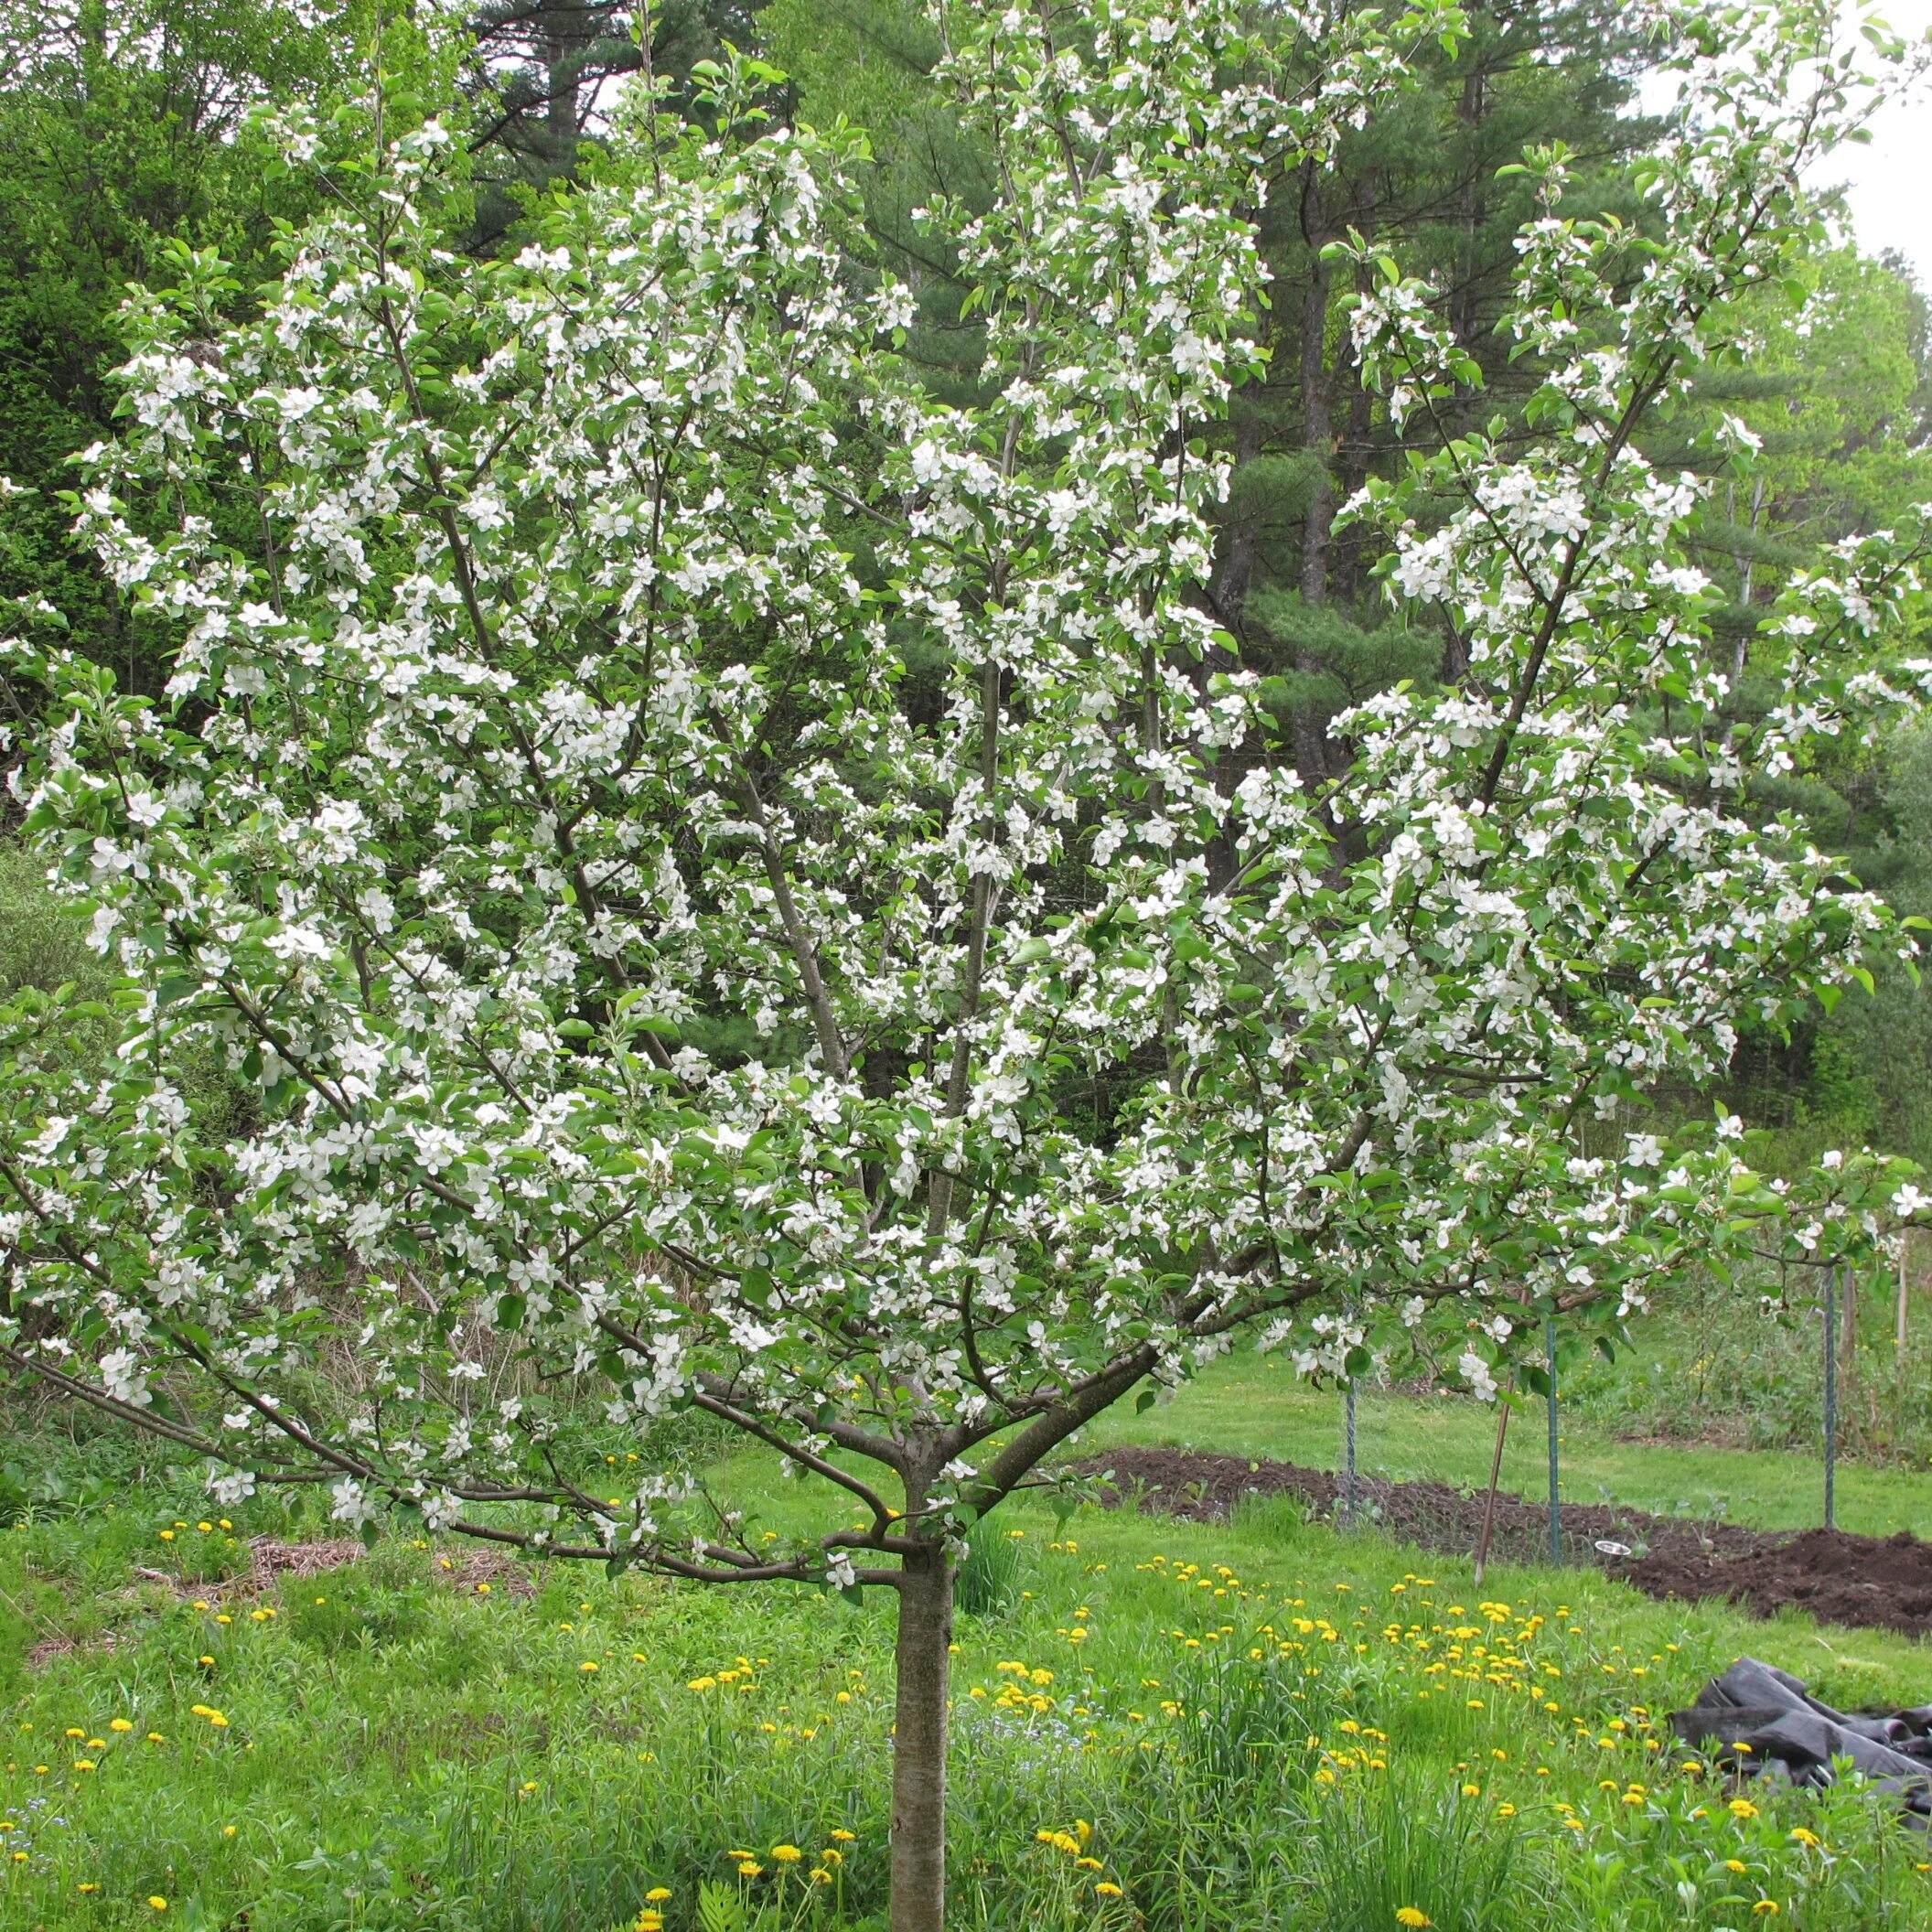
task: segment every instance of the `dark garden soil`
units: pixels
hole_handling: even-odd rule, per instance
[[[1615,1505],[1563,1505],[1560,1510],[1563,1562],[1592,1564],[1659,1599],[1727,1598],[1762,1616],[1790,1605],[1836,1624],[1890,1628],[1916,1637],[1932,1632],[1932,1546],[1904,1531],[1884,1540],[1840,1531],[1763,1532],[1734,1524],[1657,1516]],[[1313,1519],[1335,1520],[1342,1485],[1337,1474],[1283,1463],[1175,1449],[1122,1446],[1072,1465],[1082,1475],[1110,1476],[1104,1498],[1199,1520],[1226,1519],[1240,1500],[1287,1496],[1300,1498]],[[1485,1494],[1431,1481],[1394,1482],[1360,1476],[1355,1502],[1358,1521],[1433,1551],[1471,1555],[1480,1532]],[[1495,1561],[1547,1562],[1551,1554],[1548,1505],[1498,1492],[1491,1549]],[[1624,1546],[1628,1554],[1598,1550],[1599,1541]]]

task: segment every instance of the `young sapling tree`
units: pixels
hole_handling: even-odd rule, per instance
[[[61,1001],[16,1002],[0,1077],[0,1357],[209,1459],[217,1495],[319,1477],[350,1525],[406,1506],[433,1530],[702,1582],[888,1586],[898,1600],[892,1927],[941,1925],[949,1646],[955,1566],[986,1517],[1111,1403],[1172,1384],[1244,1332],[1334,1368],[1359,1359],[1370,1321],[1450,1326],[1478,1390],[1559,1303],[1572,1322],[1616,1318],[1658,1274],[1769,1202],[1721,1131],[1577,1159],[1572,1123],[1648,1086],[1721,1070],[1740,1014],[1774,1017],[1909,939],[1786,828],[1755,829],[1730,804],[1738,787],[1910,689],[1873,664],[1916,595],[1921,533],[1868,538],[1773,615],[1787,701],[1750,731],[1730,724],[1683,537],[1698,488],[1644,461],[1643,429],[1723,341],[1727,298],[1792,264],[1806,242],[1797,175],[1863,98],[1827,5],[1690,14],[1691,118],[1642,168],[1642,231],[1565,214],[1562,152],[1530,156],[1543,188],[1509,323],[1539,379],[1527,435],[1459,431],[1356,503],[1414,621],[1454,623],[1467,671],[1438,691],[1391,690],[1347,718],[1347,769],[1317,792],[1206,602],[1228,392],[1254,365],[1252,207],[1402,77],[1402,48],[1455,27],[1444,7],[1338,30],[1287,64],[1229,0],[1008,9],[947,5],[942,79],[991,158],[985,206],[935,202],[926,225],[973,283],[986,359],[971,395],[942,401],[902,352],[918,298],[868,249],[853,180],[863,137],[766,121],[751,61],[715,73],[712,132],[675,123],[634,85],[595,184],[557,196],[514,261],[454,255],[435,221],[450,135],[392,89],[289,145],[333,190],[255,318],[224,326],[222,264],[183,254],[179,288],[134,301],[125,436],[92,453],[79,528],[177,669],[161,702],[123,694],[28,611],[5,652],[26,822],[125,985],[111,1064],[60,1053]],[[810,1534],[767,1531],[715,1473],[653,1468],[613,1497],[605,1444],[691,1410],[765,1447],[832,1498]],[[1385,407],[1420,429],[1475,372],[1430,291],[1350,240],[1369,284],[1349,324]],[[1882,1207],[1893,1170],[1853,1161],[1824,1183],[1820,1213]]]

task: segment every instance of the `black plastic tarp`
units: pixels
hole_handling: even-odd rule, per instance
[[[1672,1729],[1685,1743],[1711,1753],[1721,1766],[1738,1774],[1776,1776],[1800,1786],[1818,1787],[1834,1782],[1836,1763],[1847,1761],[1876,1787],[1890,1792],[1922,1824],[1932,1813],[1932,1705],[1865,1715],[1841,1712],[1809,1694],[1801,1680],[1760,1660],[1746,1657],[1704,1686],[1694,1706],[1670,1714]]]

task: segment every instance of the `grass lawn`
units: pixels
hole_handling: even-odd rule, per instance
[[[136,1499],[0,1533],[0,1677],[10,1734],[0,1778],[0,1925],[8,1932],[189,1927],[199,1932],[606,1932],[661,1916],[667,1932],[758,1932],[882,1925],[890,1679],[887,1605],[774,1590],[706,1591],[583,1570],[466,1570],[467,1550],[392,1539],[364,1561],[253,1595],[220,1575],[243,1566],[245,1532]],[[1735,1793],[1670,1742],[1662,1716],[1741,1651],[1787,1665],[1835,1701],[1918,1701],[1932,1692],[1932,1650],[1899,1638],[1652,1603],[1590,1573],[1494,1570],[1478,1602],[1466,1564],[1311,1526],[1277,1503],[1214,1527],[1084,1510],[1065,1526],[1024,1504],[989,1524],[959,1626],[953,1822],[954,1925],[975,1931],[1392,1932],[1404,1907],[1445,1931],[1793,1926],[1828,1932],[1932,1926],[1924,1843],[1855,1794]],[[1314,1461],[1335,1412],[1237,1364],[1143,1430]],[[1485,1419],[1444,1406],[1371,1459],[1401,1473],[1459,1474],[1480,1446]],[[27,1666],[28,1645],[58,1629],[78,1647]],[[781,1524],[797,1492],[773,1482],[768,1521]],[[1761,1479],[1751,1504],[1775,1510],[1775,1484]]]
[[[1657,1512],[1720,1517],[1763,1529],[1807,1529],[1822,1521],[1822,1455],[1618,1442],[1586,1420],[1565,1417],[1562,1424],[1562,1495],[1567,1502],[1614,1501]],[[1095,1426],[1086,1440],[1095,1449],[1117,1443],[1186,1445],[1334,1469],[1341,1460],[1342,1399],[1338,1393],[1312,1390],[1281,1358],[1248,1352],[1222,1358],[1169,1402],[1137,1417],[1124,1405]],[[1497,1411],[1465,1398],[1428,1399],[1364,1391],[1358,1399],[1358,1463],[1364,1472],[1396,1478],[1430,1478],[1476,1487],[1487,1484]],[[1932,1540],[1932,1473],[1840,1462],[1836,1481],[1839,1527],[1878,1536],[1905,1529]],[[1511,1421],[1504,1458],[1504,1486],[1534,1498],[1547,1495],[1547,1431],[1540,1404]]]

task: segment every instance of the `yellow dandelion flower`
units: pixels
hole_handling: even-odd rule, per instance
[[[1397,1909],[1395,1918],[1398,1926],[1416,1932],[1416,1928],[1426,1928],[1433,1927],[1433,1921],[1424,1913],[1413,1905],[1405,1905]]]
[[[787,1842],[772,1846],[770,1855],[777,1863],[789,1865],[802,1862],[803,1853],[798,1846]]]

